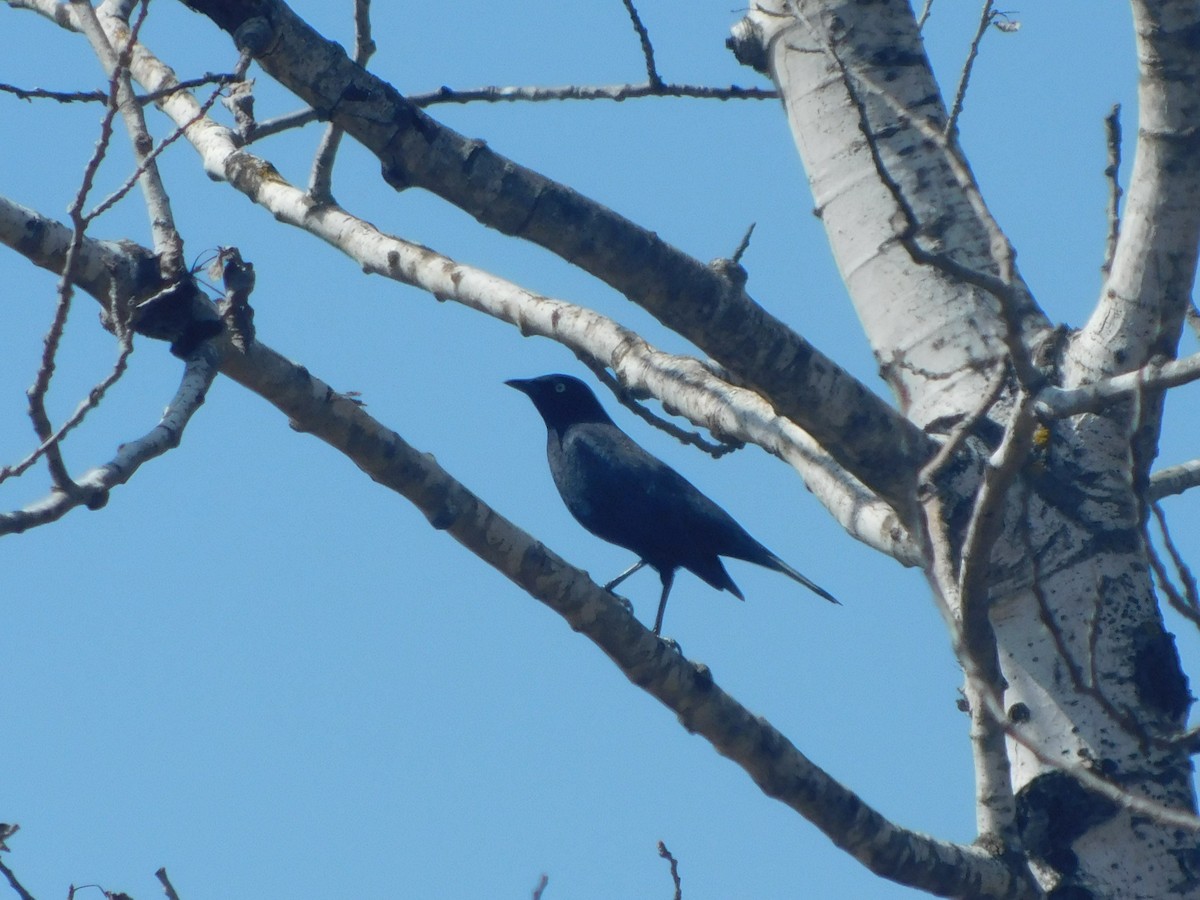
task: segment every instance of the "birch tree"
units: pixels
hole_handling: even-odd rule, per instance
[[[1200,245],[1200,4],[1183,0],[1130,0],[1138,59],[1136,124],[1123,144],[1115,111],[1108,126],[1110,210],[1101,289],[1082,328],[1065,328],[1044,312],[959,143],[971,65],[986,31],[1017,26],[985,2],[959,84],[938,84],[925,52],[921,26],[937,5],[833,0],[758,0],[731,29],[727,49],[760,75],[761,89],[673,83],[661,74],[637,8],[626,3],[646,64],[646,81],[616,87],[500,88],[406,96],[369,64],[375,46],[365,1],[355,5],[355,47],[338,46],[282,0],[185,0],[195,27],[227,35],[230,63],[221,74],[180,81],[168,46],[145,39],[160,3],[9,0],[9,16],[38,14],[84,39],[109,77],[97,100],[108,113],[66,220],[0,197],[0,239],[17,257],[58,277],[57,307],[27,402],[36,438],[25,458],[5,461],[3,479],[44,470],[52,485],[42,497],[0,513],[6,539],[102,508],[159,457],[189,443],[212,384],[227,378],[267,401],[298,431],[316,436],[563,620],[751,779],[877,876],[939,897],[1200,897],[1189,687],[1161,603],[1200,626],[1200,597],[1181,557],[1157,555],[1150,526],[1167,526],[1158,501],[1196,485],[1200,465],[1156,466],[1167,392],[1196,379],[1200,357],[1179,357]],[[793,471],[844,533],[923,575],[962,673],[961,704],[974,767],[976,836],[967,842],[923,834],[884,814],[805,751],[804,735],[787,735],[749,709],[675,642],[652,635],[626,603],[485,501],[471,478],[450,472],[326,373],[290,361],[255,324],[253,306],[266,291],[245,248],[222,246],[205,274],[192,267],[175,209],[200,200],[176,193],[160,165],[187,145],[217,190],[238,192],[286,228],[317,238],[312,252],[346,256],[360,269],[568,348],[631,406],[650,399],[713,438],[687,438],[717,455],[737,445],[758,445]],[[781,298],[754,296],[742,245],[710,263],[696,258],[641,223],[441,122],[437,103],[710,96],[746,102],[772,91],[791,131],[829,247],[891,399],[889,403],[776,314]],[[390,234],[336,199],[339,146],[351,142],[375,160],[379,191],[425,191],[511,240],[537,245],[625,297],[691,346],[685,353],[666,351],[618,319],[417,243],[423,236]],[[166,343],[180,362],[180,383],[160,421],[84,471],[72,471],[63,453],[122,375],[132,344],[145,338]],[[46,402],[74,292],[90,294],[121,348],[115,368],[65,420],[53,421]],[[94,180],[124,132],[134,154],[113,202],[137,190],[150,216],[149,241],[127,233],[100,238]],[[272,162],[269,138],[287,128],[322,133],[308,185],[291,183]],[[267,120],[254,103],[267,81],[291,93],[303,111]],[[1118,183],[1120,152],[1134,158],[1127,186]]]

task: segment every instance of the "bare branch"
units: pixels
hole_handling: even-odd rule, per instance
[[[279,116],[260,122],[255,122],[252,130],[246,137],[247,144],[259,141],[271,136],[327,118],[314,109],[308,108]]]
[[[670,870],[674,888],[674,900],[681,900],[682,896],[681,881],[678,871],[678,862],[668,849],[663,841],[659,841],[657,846],[658,854],[669,862]]]
[[[866,73],[852,70],[843,61],[831,42],[826,48],[841,70],[848,94],[859,112],[860,126],[879,177],[892,195],[906,222],[906,227],[897,236],[914,262],[935,268],[950,277],[984,290],[997,300],[1005,325],[1003,336],[1015,377],[1020,385],[1027,389],[1041,385],[1044,380],[1034,364],[1025,327],[1026,299],[1016,286],[1015,251],[989,209],[971,172],[947,136],[923,117],[910,115],[884,87],[875,83]],[[860,95],[856,82],[864,86],[942,151],[946,163],[987,237],[991,261],[997,269],[996,275],[964,266],[948,254],[926,250],[918,240],[922,224],[900,184],[889,171],[878,146],[878,140],[869,118],[864,98]]]
[[[993,8],[993,0],[985,0],[981,12],[977,30],[971,42],[968,54],[962,69],[949,115],[943,131],[944,135],[953,140],[957,132],[957,121],[961,113],[972,70],[984,35],[995,16]]]
[[[605,100],[621,102],[626,100],[656,97],[727,100],[763,100],[778,99],[778,92],[772,89],[732,85],[725,87],[668,83],[642,84],[600,85],[596,86],[570,85],[551,87],[523,86],[491,86],[468,89],[453,89],[445,87],[433,92],[410,95],[407,99],[415,106],[421,108],[448,103],[462,104],[474,102],[538,102],[572,100]]]
[[[843,369],[724,278],[652,233],[576,192],[497,154],[483,142],[471,142],[417,110],[391,86],[353,64],[340,47],[322,38],[280,0],[264,0],[254,9],[207,0],[184,0],[246,43],[248,18],[269,31],[252,42],[258,64],[312,107],[331,110],[331,117],[381,160],[386,180],[397,190],[419,185],[449,201],[492,228],[542,246],[622,292],[760,392],[780,412],[804,428],[853,475],[882,496],[908,520],[916,470],[934,449],[922,432]],[[364,98],[352,103],[341,100],[348,95]]]
[[[1063,389],[1048,384],[1038,392],[1037,413],[1044,418],[1062,418],[1086,412],[1099,411],[1109,404],[1130,398],[1144,391],[1161,390],[1182,385],[1200,379],[1200,352],[1177,360],[1154,360],[1141,368],[1072,389]]]
[[[1200,81],[1200,56],[1183,36],[1200,26],[1200,8],[1175,0],[1131,0],[1138,62],[1137,147],[1124,196],[1124,213],[1109,271],[1088,321],[1071,339],[1064,360],[1064,383],[1073,386],[1140,367],[1159,355],[1174,355],[1196,276],[1200,236],[1200,207],[1193,201],[1200,188],[1200,110],[1191,87]],[[1157,434],[1153,422],[1146,433]]]
[[[165,867],[160,867],[155,874],[162,885],[166,896],[170,900],[180,900],[178,895],[168,877]]]
[[[612,368],[630,389],[670,397],[675,409],[719,436],[759,444],[798,470],[806,484],[850,534],[908,565],[919,565],[921,557],[897,512],[841,467],[793,422],[747,391],[733,393],[697,361],[663,354],[609,319],[571,304],[531,293],[509,282],[383,232],[333,205],[316,208],[310,197],[286,182],[270,163],[241,150],[236,135],[206,117],[196,122],[197,102],[182,92],[164,101],[161,108],[178,123],[197,122],[186,131],[211,176],[224,179],[269,211],[278,220],[318,236],[354,259],[364,271],[380,274],[422,288],[440,299],[452,299],[515,325],[525,334],[539,334],[563,343],[582,358],[590,358]],[[168,85],[173,74],[141,46],[134,62],[136,78],[150,88]],[[24,230],[19,217],[11,231],[14,247]],[[848,416],[856,407],[846,398],[837,415]],[[40,233],[52,233],[50,223],[40,222]],[[705,266],[705,278],[724,278]],[[702,373],[690,383],[682,377],[692,372]],[[6,204],[0,199],[0,226]]]
[[[54,318],[43,342],[42,358],[34,383],[27,392],[30,416],[55,487],[65,495],[75,494],[75,486],[67,471],[45,407],[45,400],[55,369],[57,352],[71,307],[75,261],[89,221],[82,211],[109,146],[118,104],[118,80],[114,73],[109,82],[109,102],[100,125],[100,134],[83,172],[80,186],[68,210],[72,225],[71,238],[64,257],[57,289],[58,297]]]
[[[132,332],[126,325],[121,327],[118,334],[119,350],[117,358],[110,373],[90,390],[86,398],[82,400],[69,418],[24,459],[14,465],[0,467],[0,483],[14,476],[19,476],[31,466],[53,446],[59,445],[65,436],[82,422],[88,413],[98,405],[106,393],[125,373],[129,356],[133,353]]]
[[[330,124],[327,128],[315,157],[310,176],[309,195],[322,204],[334,202],[332,191],[332,174],[337,152],[344,130],[336,124]],[[355,0],[354,9],[355,35],[355,51],[354,60],[357,65],[365,67],[377,47],[372,39],[369,13],[370,0]]]
[[[83,102],[107,103],[108,93],[99,91],[63,92],[37,88],[27,89],[0,83],[0,92],[9,93],[26,100],[49,99],[60,103]],[[179,82],[176,86],[166,90],[135,95],[134,99],[143,106],[160,100],[177,91],[190,90],[210,84],[227,85],[235,82],[240,79],[233,73],[210,74]]]
[[[86,220],[90,222],[104,213],[127,195],[161,154],[181,137],[191,125],[207,114],[222,93],[219,87],[210,94],[190,121],[182,123],[169,135],[151,148],[124,183],[86,215]],[[248,57],[244,57],[239,64],[239,73],[243,74],[250,61]],[[173,90],[165,92],[159,92],[163,98],[177,91]],[[242,76],[235,72],[238,78]]]
[[[673,710],[687,729],[703,736],[721,753],[742,767],[764,791],[806,817],[874,872],[904,884],[944,894],[1033,898],[1039,895],[1022,873],[977,847],[951,844],[897,827],[811,762],[766,720],[749,712],[717,685],[706,667],[687,661],[674,646],[658,640],[612,595],[491,509],[441,468],[429,454],[421,453],[311,373],[256,342],[247,354],[230,353],[221,370],[273,404],[301,431],[312,433],[349,457],[374,480],[408,498],[436,528],[443,529],[472,552],[555,611],[609,656],[633,682]]]
[[[735,265],[739,265],[742,257],[747,250],[756,225],[756,223],[751,223],[735,250],[733,254],[729,257],[729,261]]]
[[[967,658],[963,668],[973,673],[973,681],[980,691],[1001,695],[1004,684],[996,639],[989,613],[989,589],[991,553],[1002,530],[1009,493],[1028,457],[1036,424],[1031,397],[1021,392],[999,448],[985,466],[959,556],[957,593],[961,647],[955,647],[960,659]],[[1008,755],[1003,739],[1002,720],[997,720],[972,706],[972,738],[976,746],[978,794],[987,800],[976,805],[981,834],[994,835],[1008,847],[1017,846],[1016,802],[1012,790]]]
[[[184,271],[182,239],[175,227],[169,199],[153,158],[149,156],[154,145],[147,129],[142,109],[134,97],[128,69],[140,29],[148,10],[147,0],[142,0],[139,16],[130,29],[127,23],[119,20],[105,6],[104,13],[108,24],[102,24],[97,12],[87,0],[70,0],[71,8],[77,12],[80,27],[106,71],[115,81],[117,103],[130,137],[134,155],[141,169],[139,181],[147,207],[155,251],[166,276],[178,275]],[[119,52],[115,52],[108,33],[124,37]]]
[[[653,48],[649,35],[632,0],[622,0],[629,15],[640,42],[646,68],[648,83],[651,88],[660,88],[663,84],[656,67]]]
[[[85,505],[90,509],[98,509],[104,506],[113,487],[127,482],[142,464],[178,446],[188,422],[204,401],[207,391],[217,371],[218,352],[213,348],[206,344],[186,361],[181,385],[157,425],[141,438],[122,444],[117,453],[109,462],[84,474],[76,483],[77,489],[69,493],[55,492],[42,500],[12,513],[0,513],[0,535],[16,533],[55,521],[77,506]]]
[[[1166,497],[1182,493],[1187,490],[1200,485],[1200,459],[1194,459],[1186,462],[1165,468],[1151,475],[1148,493],[1148,499],[1154,501],[1160,500]]]
[[[579,100],[604,100],[620,102],[627,100],[660,97],[726,100],[765,100],[778,99],[778,91],[754,87],[745,88],[735,85],[724,87],[664,83],[657,86],[645,84],[629,84],[596,86],[568,85],[553,87],[523,86],[490,86],[466,89],[440,88],[435,91],[410,95],[406,98],[414,107],[425,108],[441,104],[452,104],[516,102],[541,102]],[[306,108],[256,124],[251,140],[255,141],[326,118],[328,114],[312,108]]]
[[[0,858],[0,871],[21,900],[36,900],[20,883],[10,868]]]
[[[1111,269],[1120,233],[1120,202],[1123,192],[1119,182],[1121,157],[1121,145],[1120,104],[1115,104],[1105,120],[1107,155],[1107,165],[1104,172],[1109,188],[1108,193],[1107,216],[1108,227],[1104,260],[1101,269],[1106,275]]]
[[[929,18],[934,0],[924,0],[922,9],[917,19],[917,25],[918,29],[922,29]]]
[[[532,894],[532,900],[541,900],[543,894],[548,884],[549,880],[548,876],[545,873],[541,874]]]
[[[656,415],[636,400],[629,391],[621,385],[619,381],[608,374],[607,367],[588,355],[582,355],[580,359],[613,394],[620,403],[644,421],[686,445],[694,446],[715,459],[745,447],[745,443],[741,441],[731,441],[719,444],[713,444],[703,439],[698,433],[687,431]]]
[[[1146,543],[1151,562],[1161,587],[1167,595],[1170,605],[1195,625],[1200,626],[1200,594],[1195,577],[1186,563],[1171,536],[1164,511],[1159,503],[1151,502],[1150,507],[1157,522],[1166,548],[1182,584],[1183,592],[1178,591],[1147,536]]]
[[[953,428],[933,459],[923,467],[919,477],[920,490],[924,492],[933,490],[936,477],[960,451],[975,427],[988,413],[996,403],[1007,383],[1007,366],[997,366],[988,389],[981,398],[979,404]]]

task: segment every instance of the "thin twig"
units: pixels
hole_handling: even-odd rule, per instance
[[[168,877],[165,867],[160,867],[155,874],[162,885],[168,900],[180,900],[178,895]]]
[[[1102,690],[1096,668],[1097,646],[1103,593],[1098,585],[1094,593],[1095,599],[1087,637],[1088,659],[1087,675],[1070,646],[1070,638],[1076,636],[1062,627],[1057,620],[1043,586],[1041,559],[1032,537],[1029,526],[1028,493],[1023,493],[1020,535],[1024,551],[1032,573],[1030,588],[1038,607],[1038,616],[1055,648],[1057,660],[1064,666],[1076,694],[1092,698],[1101,709],[1130,735],[1144,743],[1151,738],[1138,723],[1136,717],[1130,710],[1118,707]]]
[[[713,443],[706,440],[698,433],[682,429],[671,422],[656,415],[634,399],[608,371],[604,363],[583,355],[576,354],[579,358],[613,394],[621,404],[643,420],[684,444],[696,447],[715,459],[743,448],[745,444],[739,441],[719,443]]]
[[[778,92],[771,89],[733,85],[727,87],[666,83],[657,86],[645,83],[594,86],[570,85],[553,87],[521,86],[504,87],[496,86],[457,90],[445,87],[433,92],[410,95],[409,100],[415,105],[422,108],[442,103],[503,102],[525,101],[536,102],[567,100],[601,100],[620,101],[652,97],[666,97],[726,100],[755,100],[778,99]]]
[[[922,10],[917,20],[917,26],[918,30],[922,30],[931,13],[931,9],[933,4],[933,0],[925,0]]]
[[[536,885],[532,894],[532,900],[541,900],[542,897],[549,880],[547,875],[544,872],[540,877]]]
[[[656,67],[653,47],[648,33],[632,0],[622,0],[629,15],[640,42],[646,68],[649,85],[654,88],[662,87],[663,83]]]
[[[946,137],[953,139],[957,130],[957,121],[963,107],[971,73],[984,35],[996,14],[993,10],[993,0],[985,0],[981,13],[976,33],[972,41],[962,70],[949,116],[943,132]]]
[[[73,262],[69,253],[59,291],[59,312],[46,339],[42,366],[31,392],[31,416],[34,416],[40,443],[26,458],[14,465],[0,468],[0,482],[23,473],[41,457],[46,456],[57,487],[70,491],[70,479],[58,449],[65,435],[79,425],[91,409],[95,408],[107,392],[125,373],[129,356],[133,353],[132,333],[115,300],[112,305],[113,321],[119,343],[118,357],[111,372],[92,388],[70,417],[51,434],[49,418],[45,413],[44,398],[55,367],[54,358],[66,319],[73,289],[69,283]],[[80,212],[111,138],[115,106],[110,106],[102,127],[102,135],[85,175],[84,184],[71,213],[80,240],[92,222],[114,205],[136,185],[141,175],[158,155],[181,136],[191,124],[205,116],[220,94],[219,86],[206,101],[192,121],[181,126],[151,150],[124,184],[87,214]],[[155,93],[161,96],[168,96],[178,91],[178,87]]]
[[[1038,394],[1038,415],[1044,418],[1061,418],[1081,413],[1098,411],[1108,405],[1134,397],[1143,391],[1163,390],[1200,380],[1200,352],[1179,359],[1173,360],[1154,359],[1143,367],[1073,389],[1063,389],[1047,384]]]
[[[72,415],[24,459],[14,465],[0,467],[0,483],[11,477],[19,476],[27,470],[53,446],[59,446],[66,435],[81,423],[87,414],[98,405],[108,391],[124,374],[127,369],[128,358],[133,352],[132,331],[126,327],[122,329],[119,338],[119,351],[118,356],[110,373],[90,390],[86,398],[81,401]]]
[[[100,134],[91,156],[85,165],[80,185],[68,211],[72,226],[72,237],[65,256],[57,289],[58,301],[50,329],[44,338],[41,362],[33,384],[27,392],[30,416],[38,439],[45,448],[44,453],[53,483],[58,490],[68,495],[74,492],[75,486],[66,468],[58,443],[51,440],[53,432],[45,406],[45,399],[56,368],[56,357],[71,306],[74,270],[78,253],[89,221],[81,211],[92,188],[100,165],[106,155],[112,138],[113,126],[118,107],[119,84],[118,71],[109,75],[108,102],[100,127]]]
[[[670,871],[674,886],[674,900],[681,900],[682,896],[681,885],[681,880],[678,871],[678,862],[668,849],[663,841],[659,841],[657,845],[658,855],[663,858],[669,861]]]
[[[63,92],[38,88],[26,89],[0,82],[0,92],[12,94],[22,100],[48,99],[61,103],[84,102],[106,102],[108,98],[107,92],[97,91]],[[142,106],[157,102],[177,92],[190,90],[210,84],[227,85],[239,80],[233,73],[209,73],[203,76],[183,81],[170,88],[149,93],[135,95],[134,100]]]
[[[1186,563],[1170,535],[1164,511],[1159,503],[1151,502],[1150,506],[1159,527],[1165,546],[1183,586],[1182,593],[1173,583],[1165,566],[1162,562],[1147,535],[1145,543],[1157,578],[1172,607],[1195,625],[1200,626],[1200,595],[1195,577]]]
[[[179,126],[169,135],[153,147],[144,157],[138,166],[120,187],[107,197],[85,216],[88,222],[100,216],[128,194],[159,156],[171,145],[184,135],[189,127],[205,117],[211,108],[221,96],[221,90],[219,86],[201,105],[199,110],[191,120]]]
[[[757,223],[751,223],[731,257],[729,258],[732,263],[736,265],[740,265],[740,261],[749,246],[752,235]]]
[[[20,883],[11,869],[0,859],[0,871],[5,877],[13,889],[22,900],[36,900]]]
[[[179,388],[156,426],[141,438],[122,444],[113,459],[79,478],[75,489],[69,494],[57,490],[42,500],[10,513],[0,513],[0,535],[19,532],[55,521],[77,506],[85,505],[94,510],[106,504],[111,488],[128,481],[142,464],[178,446],[188,422],[203,403],[210,385],[218,370],[219,352],[207,342],[188,358]]]
[[[593,86],[569,85],[552,87],[530,86],[489,86],[466,89],[440,88],[435,91],[409,95],[407,99],[416,107],[423,108],[441,104],[453,104],[517,102],[543,102],[577,100],[588,101],[605,100],[619,102],[627,100],[660,97],[720,100],[778,100],[779,92],[769,89],[733,85],[726,87],[666,83],[655,86],[643,83]],[[252,136],[255,141],[326,118],[328,114],[308,107],[257,123]]]
[[[1115,104],[1105,120],[1107,155],[1107,165],[1104,172],[1109,188],[1108,193],[1107,214],[1108,228],[1104,261],[1101,268],[1105,275],[1110,271],[1115,254],[1120,230],[1120,201],[1123,194],[1119,179],[1119,173],[1121,161],[1121,145],[1120,104]]]
[[[335,202],[332,192],[332,174],[337,153],[344,132],[342,128],[331,123],[327,128],[316,153],[311,172],[308,194],[318,203],[331,204]],[[370,13],[370,0],[355,0],[354,9],[355,37],[354,62],[364,68],[377,47],[371,36]]]
[[[918,480],[919,489],[926,490],[930,489],[938,475],[943,469],[957,454],[978,423],[989,413],[999,398],[1007,382],[1007,367],[999,364],[994,371],[990,386],[984,393],[976,407],[952,428],[945,441],[933,458],[921,469]]]
[[[175,226],[169,198],[153,158],[148,156],[155,145],[149,135],[142,108],[135,101],[129,67],[141,28],[148,15],[148,0],[141,0],[139,13],[132,25],[121,19],[121,25],[127,28],[119,53],[115,52],[94,7],[83,0],[70,0],[71,6],[77,12],[81,28],[101,63],[114,79],[117,87],[117,102],[131,140],[134,157],[143,168],[139,179],[148,213],[155,251],[159,255],[161,271],[165,277],[177,276],[184,271],[182,238]],[[105,15],[112,16],[111,9]]]

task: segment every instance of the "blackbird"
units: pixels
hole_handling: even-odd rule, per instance
[[[684,567],[712,586],[745,600],[719,557],[739,558],[785,574],[835,605],[839,601],[758,542],[725,511],[672,468],[643,449],[616,426],[587,385],[575,377],[553,374],[530,379],[512,379],[505,383],[529,396],[548,428],[547,451],[552,478],[569,511],[590,533],[635,553],[639,561],[603,587],[610,591],[634,572],[647,565],[659,572],[663,588],[653,631],[658,635],[676,570]]]

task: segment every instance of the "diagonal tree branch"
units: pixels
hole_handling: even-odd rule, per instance
[[[388,181],[398,189],[417,186],[430,190],[500,231],[537,243],[608,283],[735,372],[740,380],[765,396],[778,411],[802,427],[856,477],[908,517],[918,468],[934,449],[925,436],[839,366],[750,299],[742,287],[608,209],[497,154],[481,142],[469,140],[429,118],[386,83],[354,65],[341,47],[321,37],[279,0],[234,3],[229,0],[188,0],[186,5],[209,16],[255,58],[272,77],[329,117],[380,158]]]
[[[1021,874],[982,850],[941,841],[896,826],[811,762],[766,720],[748,711],[716,685],[706,667],[691,662],[652,635],[615,598],[490,508],[438,466],[431,456],[419,452],[366,414],[363,408],[259,343],[247,353],[227,356],[223,371],[279,408],[299,430],[310,432],[342,452],[379,483],[405,496],[441,529],[563,617],[609,656],[629,679],[676,713],[686,728],[705,737],[716,750],[742,767],[763,791],[801,814],[878,875],[944,896],[1035,898],[1040,895]]]
[[[802,431],[751,392],[735,390],[694,360],[663,354],[612,321],[575,305],[533,294],[509,282],[390,235],[332,205],[319,204],[285,181],[269,163],[239,149],[236,135],[204,115],[204,109],[186,92],[172,92],[160,106],[186,133],[211,177],[225,180],[271,212],[276,219],[314,234],[353,258],[362,268],[418,287],[441,299],[452,299],[515,325],[526,334],[540,334],[565,344],[578,355],[614,369],[626,387],[668,400],[674,409],[719,436],[755,443],[794,466],[808,487],[852,535],[907,565],[920,565],[921,556],[895,511],[850,475]],[[174,74],[139,44],[133,58],[134,77],[152,90],[166,90],[174,81]],[[13,236],[21,234],[21,215],[11,226]]]
[[[741,767],[765,793],[800,813],[876,874],[935,894],[1031,900],[1039,895],[1025,874],[979,848],[939,840],[895,825],[811,761],[766,720],[750,712],[716,684],[707,668],[684,658],[675,645],[661,641],[638,622],[622,602],[487,505],[441,467],[431,455],[419,451],[367,413],[362,406],[257,340],[240,349],[224,336],[195,355],[197,367],[218,360],[221,372],[277,407],[296,430],[313,434],[346,456],[375,481],[411,501],[434,525],[561,616],[613,660],[629,680],[671,709],[689,730],[703,736],[716,750]],[[97,244],[85,241],[80,250],[85,258]],[[92,293],[96,285],[80,281],[79,286]]]
[[[149,136],[142,108],[132,91],[128,66],[141,24],[145,18],[148,0],[143,0],[141,13],[132,29],[107,8],[103,12],[109,20],[107,32],[91,2],[71,0],[70,7],[77,12],[79,25],[105,70],[115,83],[118,108],[124,120],[139,169],[139,181],[147,208],[156,251],[165,276],[179,275],[184,269],[182,239],[175,226],[169,198],[151,152],[155,144]],[[110,35],[119,39],[110,42]]]

